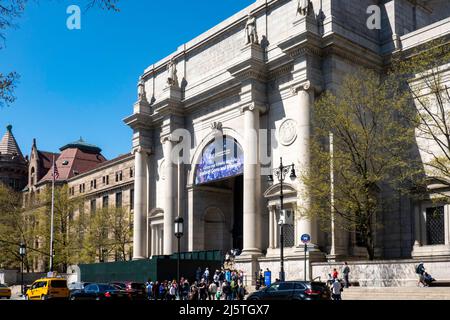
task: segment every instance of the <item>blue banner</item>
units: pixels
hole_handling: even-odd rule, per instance
[[[234,138],[226,137],[225,136],[220,139],[215,140],[206,146],[202,154],[201,162],[197,165],[195,181],[195,184],[202,184],[227,178],[243,174],[243,165],[244,161],[242,149],[241,147]]]

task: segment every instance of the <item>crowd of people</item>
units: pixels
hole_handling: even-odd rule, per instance
[[[223,267],[219,270],[215,270],[212,274],[208,267],[203,271],[199,266],[195,275],[195,279],[191,282],[187,279],[182,277],[179,282],[175,280],[157,281],[153,283],[150,279],[146,284],[147,296],[149,300],[236,300],[243,300],[247,292],[244,283],[244,275],[243,271],[226,269]]]

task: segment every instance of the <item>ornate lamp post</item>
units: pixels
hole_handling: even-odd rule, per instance
[[[280,281],[285,281],[284,262],[284,228],[285,221],[282,221],[281,214],[284,210],[283,205],[284,194],[283,193],[283,183],[285,179],[287,174],[290,173],[290,178],[296,178],[295,168],[294,164],[287,166],[283,166],[282,157],[280,157],[280,166],[273,171],[277,178],[280,183],[280,222],[279,220],[280,230],[280,276],[279,274]],[[270,183],[273,182],[273,175],[269,175],[268,179]]]
[[[24,283],[23,279],[24,267],[24,257],[26,254],[26,246],[22,241],[19,248],[19,254],[21,258],[21,289],[22,297],[24,294]]]
[[[174,221],[174,225],[175,235],[177,237],[178,241],[178,248],[177,267],[177,285],[178,283],[177,289],[177,293],[179,299],[179,293],[180,289],[179,285],[180,279],[180,240],[183,235],[183,226],[184,220],[182,217],[178,216]]]

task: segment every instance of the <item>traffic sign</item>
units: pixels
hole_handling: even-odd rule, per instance
[[[311,236],[308,234],[303,234],[301,237],[301,239],[302,243],[306,244],[310,242],[311,240]]]

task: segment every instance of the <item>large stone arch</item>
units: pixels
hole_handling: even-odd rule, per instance
[[[194,184],[195,177],[196,165],[199,161],[206,146],[213,141],[217,132],[212,131],[204,138],[202,140],[195,150],[190,160],[191,165],[187,175],[188,179],[187,180],[187,186],[191,188]],[[221,130],[223,136],[228,136],[235,139],[239,144],[242,149],[243,143],[243,137],[235,130],[231,128],[226,127]]]

